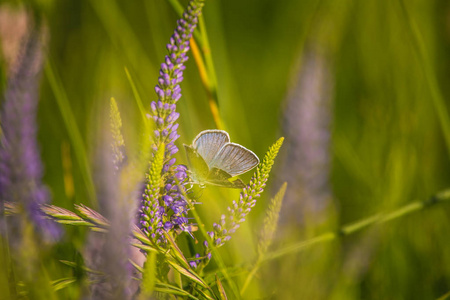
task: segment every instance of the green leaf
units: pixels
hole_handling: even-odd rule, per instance
[[[94,270],[85,266],[82,266],[82,269],[87,272],[90,273],[100,275],[104,275],[104,273],[99,271]],[[77,268],[78,266],[78,264],[77,263],[65,260],[60,260],[60,262],[68,266],[73,268]]]
[[[200,276],[189,270],[179,265],[173,261],[171,260],[166,261],[177,271],[183,275],[187,277],[193,281],[198,283],[199,284],[203,287],[207,289],[209,289],[209,286],[202,280]]]
[[[129,259],[128,260],[132,265],[138,272],[143,273],[144,271],[144,269],[135,262],[133,260]]]
[[[142,244],[136,243],[131,243],[132,246],[145,251],[148,252],[157,252],[159,251],[154,248],[150,246]]]
[[[138,240],[143,243],[147,245],[152,245],[152,243],[148,237],[140,230],[140,228],[135,225],[133,229],[133,236]]]
[[[63,278],[52,281],[51,283],[54,290],[55,291],[57,291],[65,288],[71,284],[77,281],[77,278],[75,277],[65,277],[67,278]]]
[[[41,209],[48,217],[61,224],[67,225],[80,226],[86,226],[91,227],[93,224],[90,222],[84,220],[83,218],[72,212],[63,208],[58,207],[53,205],[43,205],[42,204]]]
[[[201,289],[197,286],[196,285],[195,290],[200,293],[207,299],[211,300],[215,300],[216,299],[214,296],[214,298],[209,295],[203,290]],[[211,294],[215,296],[214,294],[210,289]]]
[[[143,104],[142,99],[140,96],[135,83],[130,74],[128,68],[125,67],[125,72],[130,85],[132,89],[133,94],[137,104],[143,120],[146,123],[150,123],[146,121],[148,121],[148,119],[146,116],[147,111],[145,108]]]
[[[71,143],[75,150],[74,153],[79,165],[82,177],[86,186],[90,200],[93,204],[97,204],[96,194],[91,172],[91,167],[86,150],[86,148],[74,114],[70,105],[71,102],[68,97],[57,71],[53,65],[53,63],[50,59],[45,66],[44,71],[54,95],[64,121]]]
[[[198,300],[198,298],[194,296],[187,292],[180,289],[162,288],[155,287],[155,291],[162,293],[171,294],[173,295],[186,296],[192,299],[196,299]]]
[[[79,216],[73,212],[63,208],[57,206],[51,205],[41,205],[41,210],[46,214],[52,217],[62,220],[83,221],[83,219]]]
[[[188,262],[181,251],[176,243],[173,239],[171,235],[164,231],[164,235],[167,240],[168,241],[172,251],[170,252],[172,256],[186,268],[190,268],[190,266]]]
[[[4,212],[6,216],[12,215],[16,214],[20,212],[19,207],[16,203],[12,203],[12,202],[5,201],[4,204]]]
[[[222,300],[228,300],[227,296],[226,295],[225,291],[221,282],[219,278],[216,273],[215,278],[216,276],[216,281],[218,288],[220,296]]]
[[[99,213],[92,209],[82,204],[80,205],[75,205],[75,209],[85,218],[89,220],[98,225],[105,227],[109,227],[109,221]]]

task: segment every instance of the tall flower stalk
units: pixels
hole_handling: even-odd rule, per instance
[[[316,41],[312,41],[305,49],[301,59],[302,63],[301,68],[297,70],[288,94],[283,123],[284,132],[287,139],[286,152],[279,175],[279,182],[287,181],[291,187],[286,191],[285,205],[281,212],[283,224],[293,223],[300,224],[320,222],[330,202],[331,197],[330,176],[330,142],[331,138],[330,127],[332,120],[333,83],[332,70],[332,65],[329,60],[326,50]],[[302,201],[297,201],[300,194]]]
[[[110,134],[102,134],[106,132],[105,116],[99,129],[100,134],[96,139],[99,145],[95,161],[95,181],[100,214],[108,220],[109,230],[105,233],[91,232],[84,253],[86,263],[89,268],[100,272],[88,273],[89,279],[92,283],[89,290],[89,299],[131,299],[138,288],[132,284],[137,282],[132,279],[132,269],[127,259],[132,256],[131,246],[129,245],[131,232],[133,227],[136,204],[133,192],[125,187],[124,180],[129,180],[125,168],[129,166],[126,163],[125,142],[121,131],[122,123],[117,104],[112,97],[110,104],[109,124],[110,128]]]
[[[26,216],[15,216],[10,219],[8,228],[12,238],[11,242],[19,241],[25,226],[24,220],[31,220],[34,225],[35,230],[42,234],[46,239],[53,239],[59,236],[59,227],[51,221],[45,218],[39,206],[49,201],[49,194],[42,182],[42,176],[43,170],[37,140],[37,129],[36,120],[39,90],[39,79],[43,61],[42,44],[41,40],[42,36],[38,30],[31,30],[23,45],[16,68],[11,71],[4,97],[4,101],[1,113],[1,123],[3,134],[0,145],[0,203],[2,207],[5,201],[13,202]]]
[[[191,226],[188,224],[187,213],[189,209],[188,201],[180,190],[187,184],[186,166],[180,165],[175,165],[176,159],[172,157],[179,149],[174,143],[179,137],[177,130],[178,126],[176,122],[180,115],[176,110],[176,104],[181,96],[181,89],[180,84],[183,79],[184,63],[188,60],[189,41],[198,22],[198,18],[204,4],[204,0],[191,0],[181,19],[177,21],[177,26],[167,46],[168,54],[161,66],[158,82],[155,90],[159,100],[151,102],[151,116],[155,123],[153,151],[141,208],[140,209],[140,224],[142,229],[154,242],[158,243],[162,241],[164,237],[160,234],[161,230],[176,230],[189,231]],[[161,172],[156,166],[160,164],[161,154],[163,154]]]

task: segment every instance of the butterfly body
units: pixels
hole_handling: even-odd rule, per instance
[[[224,187],[237,188],[242,188],[246,185],[239,179],[232,180],[233,177],[246,172],[255,167],[259,162],[258,157],[251,151],[240,145],[235,143],[231,143],[228,133],[222,130],[206,130],[199,133],[193,142],[191,146],[184,145],[186,150],[189,165],[193,171],[192,174],[193,180],[201,185],[208,184]]]

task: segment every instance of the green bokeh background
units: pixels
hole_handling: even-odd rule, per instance
[[[450,3],[443,0],[322,0],[281,0],[207,0],[203,13],[216,72],[220,115],[232,140],[251,149],[261,158],[273,142],[282,135],[285,101],[307,43],[314,41],[326,50],[334,82],[330,150],[330,182],[332,193],[332,208],[321,224],[292,224],[289,235],[279,235],[272,247],[279,248],[381,212],[391,211],[414,200],[425,199],[450,185],[450,143],[448,113],[450,90]],[[115,97],[123,118],[125,140],[129,155],[137,154],[142,123],[137,103],[124,68],[128,69],[146,108],[156,99],[154,90],[160,65],[166,53],[165,46],[175,26],[177,14],[167,0],[124,1],[114,0],[69,1],[37,0],[23,4],[43,17],[49,28],[48,59],[58,80],[57,86],[66,94],[68,103],[59,105],[47,73],[43,73],[39,112],[39,139],[45,170],[45,181],[51,189],[54,204],[71,209],[76,202],[95,207],[83,176],[94,162],[99,114],[109,107],[109,98]],[[442,204],[332,242],[312,246],[299,253],[288,255],[264,264],[243,298],[252,299],[437,299],[450,291],[450,207]],[[182,85],[182,97],[177,107],[180,113],[179,146],[190,143],[197,133],[215,126],[195,62],[192,58],[188,61]],[[220,249],[227,265],[249,264],[254,259],[258,233],[269,200],[280,186],[272,186],[231,241]],[[199,210],[207,226],[218,220],[239,191],[209,188],[204,193]],[[66,239],[55,252],[55,258],[74,260],[83,244],[84,233],[68,227]],[[84,144],[75,144],[62,116],[71,111]],[[50,279],[69,276],[73,270],[55,263],[48,267]],[[86,151],[88,169],[84,168],[76,154],[80,147]],[[75,191],[73,196],[64,184],[64,176],[72,177]],[[75,287],[57,293],[62,298],[76,297]],[[63,156],[70,157],[72,168],[64,175]],[[178,162],[186,162],[184,151],[177,153]],[[242,285],[243,275],[235,278],[238,285]],[[9,5],[18,6],[19,1],[7,1]],[[2,90],[6,83],[3,75]]]

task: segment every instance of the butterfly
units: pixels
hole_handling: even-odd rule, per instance
[[[244,173],[250,170],[259,164],[259,158],[253,152],[238,144],[230,142],[229,134],[225,131],[221,130],[206,130],[199,133],[193,141],[192,146],[184,145],[187,155],[188,163],[191,168],[193,180],[202,186],[207,184],[224,187],[237,188],[242,188],[246,186],[241,179],[229,180],[233,177]]]

